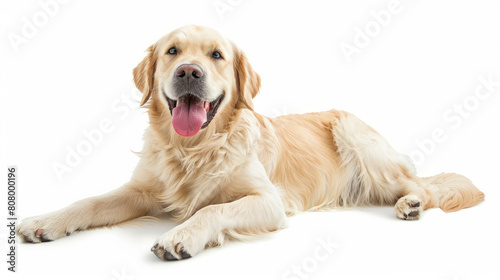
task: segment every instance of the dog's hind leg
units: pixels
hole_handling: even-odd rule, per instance
[[[426,184],[419,178],[413,175],[407,174],[404,171],[403,174],[399,180],[401,188],[401,196],[395,204],[395,212],[397,217],[404,220],[414,220],[419,219],[421,212],[427,209],[437,207],[437,200],[430,186]]]
[[[463,176],[455,174],[442,174],[427,178],[420,178],[416,176],[416,172],[410,159],[394,150],[383,137],[370,127],[354,116],[347,113],[335,121],[332,126],[332,131],[342,163],[345,183],[341,192],[339,204],[348,206],[382,204],[390,204],[395,205],[396,216],[401,219],[410,220],[418,219],[422,211],[430,208],[439,207],[446,212],[455,211],[475,205],[484,198],[484,194],[477,189],[468,179]]]
[[[421,178],[414,176],[409,177],[403,188],[403,196],[398,201],[395,206],[395,210],[398,218],[409,220],[418,219],[420,212],[427,209],[439,207],[446,212],[452,212],[474,206],[484,199],[485,194],[475,187],[471,181],[464,176],[452,173],[443,173],[431,177]]]
[[[394,204],[404,193],[404,189],[417,189],[414,183],[406,177],[415,174],[414,168],[409,158],[395,151],[383,137],[370,127],[350,113],[345,113],[332,123],[332,133],[341,162],[342,172],[341,177],[344,181],[340,194],[339,203],[344,206],[379,205]]]

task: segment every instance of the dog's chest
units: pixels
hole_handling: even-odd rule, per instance
[[[256,153],[256,144],[259,136],[258,127],[249,126],[245,121],[245,125],[229,134],[216,134],[208,141],[199,145],[188,147],[169,145],[164,145],[161,149],[157,147],[151,151],[150,164],[156,178],[163,186],[163,194],[160,198],[167,212],[171,212],[179,219],[186,219],[204,206],[215,203],[222,203],[232,198],[225,190],[228,185],[232,183],[230,179],[235,177],[235,173],[240,172],[242,166],[249,159],[251,154]]]

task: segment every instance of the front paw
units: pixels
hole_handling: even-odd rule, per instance
[[[156,256],[163,260],[180,260],[189,258],[204,250],[206,245],[214,246],[222,243],[222,241],[217,241],[211,240],[210,235],[206,228],[204,229],[196,227],[188,226],[181,224],[161,236],[155,243],[151,250]]]
[[[71,230],[67,228],[63,220],[56,216],[46,215],[45,216],[33,217],[25,219],[22,221],[17,229],[17,234],[22,238],[24,242],[32,243],[36,243],[52,241],[71,234],[75,229]]]

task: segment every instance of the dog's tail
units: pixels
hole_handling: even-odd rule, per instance
[[[470,207],[475,206],[484,199],[485,195],[466,177],[455,173],[442,173],[431,177],[421,178],[427,183],[431,185],[431,190],[434,194],[437,204],[444,212],[453,212]]]

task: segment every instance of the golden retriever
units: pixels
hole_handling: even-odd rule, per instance
[[[80,230],[116,224],[146,215],[152,216],[168,213],[181,223],[158,238],[151,249],[160,259],[177,260],[189,258],[212,246],[222,245],[227,239],[239,239],[285,227],[286,217],[300,211],[367,205],[395,205],[396,217],[406,220],[417,220],[423,210],[436,207],[448,212],[476,205],[485,197],[467,178],[456,174],[442,174],[427,178],[418,178],[409,158],[397,152],[375,130],[347,112],[333,110],[325,112],[267,118],[255,112],[252,101],[260,89],[260,77],[251,67],[244,53],[234,44],[211,29],[198,26],[184,26],[163,37],[149,48],[146,56],[133,71],[135,85],[143,94],[141,105],[147,108],[151,127],[145,132],[143,150],[130,182],[113,192],[79,201],[57,212],[26,219],[19,226],[18,233],[25,241],[35,243],[58,239]]]

